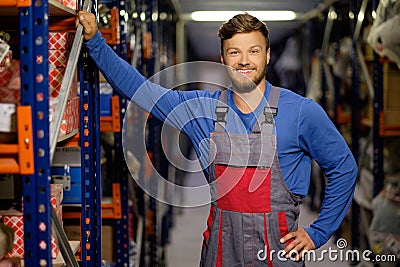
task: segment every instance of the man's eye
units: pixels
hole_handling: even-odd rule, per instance
[[[259,53],[259,50],[255,49],[250,51],[253,55],[254,54]]]
[[[232,51],[228,53],[231,55],[237,55],[238,53],[238,51]]]

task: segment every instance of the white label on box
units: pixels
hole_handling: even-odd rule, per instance
[[[0,116],[3,120],[0,120],[0,132],[16,132],[16,108],[15,104],[12,104],[0,103]]]

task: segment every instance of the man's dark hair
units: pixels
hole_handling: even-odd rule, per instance
[[[257,18],[247,13],[239,14],[233,17],[228,21],[222,24],[219,30],[218,35],[221,41],[221,54],[223,50],[223,42],[231,38],[238,33],[249,33],[255,31],[260,31],[264,35],[266,42],[266,50],[270,49],[269,48],[269,35],[268,37],[269,32],[266,24],[261,21]]]

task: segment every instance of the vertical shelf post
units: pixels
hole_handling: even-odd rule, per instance
[[[352,138],[351,147],[354,158],[358,163],[359,155],[359,148],[360,126],[359,127],[360,119],[360,111],[359,107],[360,99],[359,100],[360,88],[359,72],[358,63],[358,58],[356,46],[357,39],[355,36],[357,31],[361,25],[358,27],[358,12],[359,0],[352,0],[350,10],[354,15],[353,22],[351,28],[353,34],[352,45],[352,53],[351,57],[352,65],[352,94],[351,117],[351,134]],[[351,210],[351,244],[353,248],[359,248],[360,244],[360,238],[359,240],[360,231],[359,227],[360,223],[359,219],[360,213],[360,206],[353,200]]]
[[[122,126],[121,131],[114,133],[115,164],[117,164],[115,168],[117,181],[120,185],[121,192],[120,196],[121,198],[121,218],[115,221],[115,257],[117,266],[129,266],[129,247],[130,243],[129,234],[129,208],[128,169],[124,157],[122,134]],[[120,29],[119,31],[120,35],[119,37],[120,43],[116,45],[116,51],[122,59],[127,60],[127,22],[124,18],[128,8],[125,2],[117,2],[117,6],[119,11],[119,25]],[[120,124],[123,125],[123,122],[127,107],[127,100],[121,96],[119,97],[120,105]]]
[[[100,169],[100,161],[99,132],[96,127],[100,124],[99,114],[99,100],[97,84],[95,81],[97,77],[94,64],[90,59],[86,49],[82,49],[80,73],[81,110],[80,117],[81,123],[80,132],[81,154],[82,207],[81,231],[82,235],[81,241],[83,266],[101,266],[101,192]]]
[[[24,254],[25,266],[51,266],[51,214],[50,197],[49,172],[50,168],[49,149],[49,120],[48,116],[49,104],[48,71],[48,0],[32,1],[31,6],[19,7],[20,31],[21,79],[21,105],[30,105],[32,108],[33,141],[34,153],[34,174],[22,176],[23,183],[24,211]]]
[[[155,69],[155,47],[154,47],[156,36],[152,18],[153,13],[157,11],[157,0],[145,0],[145,20],[147,31],[146,33],[149,38],[144,38],[146,50],[144,53],[147,77],[154,75]],[[149,198],[149,214],[151,214],[151,232],[149,238],[149,253],[150,257],[149,266],[153,267],[158,266],[159,261],[158,252],[158,228],[157,221],[158,221],[157,201],[153,196],[157,194],[158,189],[156,184],[152,184],[150,191],[153,194]],[[160,156],[161,151],[159,150],[160,142],[160,123],[155,117],[151,117],[148,121],[149,133],[149,142],[148,146],[152,156],[151,160],[156,170],[159,170]]]
[[[82,48],[79,65],[80,83],[80,122],[81,163],[82,201],[82,207],[81,230],[82,266],[89,267],[101,266],[102,257],[101,254],[101,231],[102,227],[101,214],[101,200],[102,196],[101,192],[100,151],[100,135],[99,131],[100,125],[100,110],[98,80],[99,82],[98,71],[94,62],[90,58],[86,48]],[[92,12],[97,14],[97,1],[93,0]]]
[[[384,180],[383,161],[383,142],[382,138],[379,133],[381,129],[380,119],[380,115],[383,109],[383,69],[379,59],[380,57],[374,50],[373,55],[373,85],[374,89],[373,110],[373,162],[374,164],[373,171],[374,178],[373,195],[374,198],[382,189]],[[376,11],[379,4],[379,0],[373,0],[373,10]]]

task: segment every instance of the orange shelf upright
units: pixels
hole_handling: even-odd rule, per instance
[[[385,122],[385,116],[384,111],[381,111],[379,115],[380,115],[379,120],[380,125],[379,130],[379,135],[382,136],[400,136],[400,124],[398,125],[386,125]]]
[[[101,116],[100,119],[100,131],[103,132],[119,132],[121,131],[120,114],[120,110],[119,97],[117,96],[112,96],[111,99],[111,116]]]
[[[121,206],[120,183],[113,183],[112,186],[112,203],[102,203],[102,218],[105,219],[121,219],[122,215]],[[81,212],[64,212],[63,214],[63,218],[68,219],[77,219],[81,218]]]
[[[31,106],[17,106],[17,126],[18,144],[0,144],[0,173],[4,174],[8,174],[17,173],[24,175],[30,175],[34,173],[33,146],[32,121]]]
[[[116,45],[120,43],[120,40],[119,35],[120,37],[119,28],[119,10],[116,8],[112,8],[110,11],[111,18],[110,21],[110,27],[108,28],[100,28],[99,30],[104,38],[106,39],[106,43],[110,45]]]

